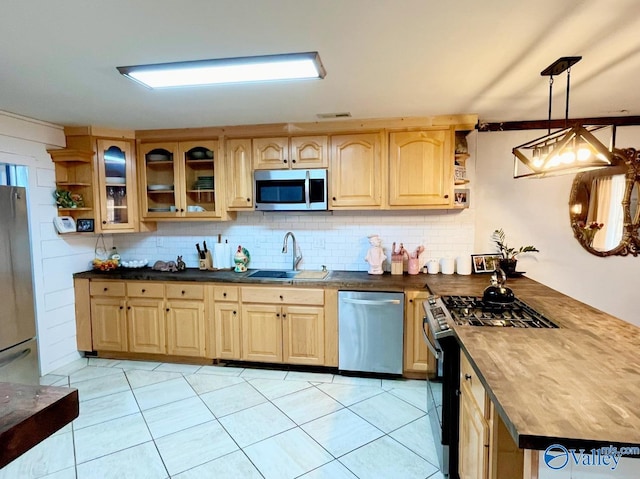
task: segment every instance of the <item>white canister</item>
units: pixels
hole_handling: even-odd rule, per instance
[[[464,275],[470,275],[472,271],[471,264],[471,260],[470,256],[458,256],[456,259],[456,270],[457,274]]]
[[[450,274],[454,274],[455,270],[455,262],[454,258],[447,257],[440,259],[441,272],[448,275]]]
[[[438,260],[434,259],[430,259],[432,260],[427,261],[426,265],[428,274],[438,274],[439,272],[439,264]]]

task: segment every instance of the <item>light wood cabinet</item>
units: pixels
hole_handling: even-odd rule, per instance
[[[408,132],[393,132],[389,134],[389,208],[406,208],[443,207],[451,206],[453,202],[453,163],[452,146],[454,133],[449,129]]]
[[[224,194],[220,194],[220,190],[224,188],[224,163],[221,159],[218,140],[202,140],[196,141],[145,143],[139,144],[139,176],[141,211],[144,218],[156,220],[182,220],[187,219],[191,221],[225,219]]]
[[[164,299],[146,299],[132,298],[127,300],[127,320],[129,343],[128,348],[128,352],[139,353],[166,354],[166,332],[164,303]]]
[[[250,361],[316,365],[324,365],[325,354],[324,311],[324,290],[296,288],[281,289],[277,288],[243,287],[241,292],[242,300],[242,359]]]
[[[205,357],[205,307],[202,301],[177,300],[168,300],[166,304],[166,311],[167,345],[166,352],[170,355],[180,356]]]
[[[324,308],[311,306],[289,306],[282,309],[283,362],[289,364],[320,365],[325,365]]]
[[[490,399],[465,353],[461,351],[460,364],[460,397],[459,474],[461,479],[508,479],[523,477],[525,458],[524,450],[518,448]]]
[[[56,188],[68,191],[79,200],[77,206],[58,209],[58,215],[70,215],[75,219],[93,219],[93,230],[78,228],[78,232],[105,233],[126,233],[155,230],[155,224],[141,222],[138,212],[138,189],[132,132],[126,134],[112,130],[102,131],[89,126],[65,129],[68,148],[60,150],[50,150],[49,152],[55,164],[56,180]]]
[[[425,343],[423,336],[423,318],[425,314],[423,307],[423,302],[426,301],[429,295],[425,290],[420,291],[406,291],[405,296],[404,354],[404,369],[405,373],[416,373],[421,377],[428,375],[431,376],[435,375],[437,366],[436,359]],[[427,329],[428,334],[431,334],[429,330]]]
[[[241,314],[239,300],[239,288],[235,286],[223,285],[213,285],[214,293],[214,322],[213,335],[215,338],[215,345],[216,357],[228,360],[241,360]]]
[[[307,136],[305,137],[297,137],[253,138],[253,168],[257,170],[262,169],[303,169],[328,168],[328,136]]]
[[[283,313],[281,307],[276,305],[247,304],[243,302],[242,309],[242,359],[249,361],[279,363],[283,361],[282,349],[282,324],[281,317]]]
[[[227,167],[229,180],[225,186],[227,193],[227,206],[229,210],[252,210],[254,206],[253,195],[252,146],[251,139],[228,139],[225,146]]]
[[[207,353],[206,343],[207,339],[206,323],[207,305],[204,285],[171,282],[166,285],[162,282],[150,281],[97,281],[89,281],[89,300],[90,316],[89,327],[84,326],[80,333],[83,338],[83,350],[111,351],[179,356],[206,357]],[[79,298],[77,314],[86,308],[86,299]],[[87,291],[81,280],[76,280],[77,291]],[[91,330],[91,344],[87,344],[85,328]]]
[[[380,133],[365,133],[349,135],[331,135],[330,140],[331,145],[330,174],[330,209],[375,209],[382,206],[382,179],[387,175],[383,169],[382,154],[382,138]]]
[[[99,219],[100,227],[103,232],[134,232],[139,223],[136,172],[133,141],[102,139],[97,139],[97,173],[100,214]]]

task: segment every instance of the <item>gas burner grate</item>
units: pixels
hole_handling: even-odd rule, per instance
[[[543,315],[539,313],[522,301],[518,299],[511,303],[497,305],[483,301],[482,297],[470,296],[443,296],[442,299],[454,322],[459,325],[505,327],[524,328],[558,328],[558,326]]]

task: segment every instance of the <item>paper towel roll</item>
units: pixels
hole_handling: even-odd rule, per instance
[[[214,267],[217,269],[227,269],[231,267],[231,252],[229,244],[216,243],[214,246]]]
[[[464,275],[470,275],[472,271],[471,266],[471,260],[469,256],[458,256],[456,259],[456,270],[457,274]]]

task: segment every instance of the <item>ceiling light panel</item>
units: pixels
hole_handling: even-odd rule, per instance
[[[193,61],[122,67],[116,69],[123,75],[152,89],[236,83],[315,79],[325,78],[326,72],[316,51],[306,53],[299,53]]]

